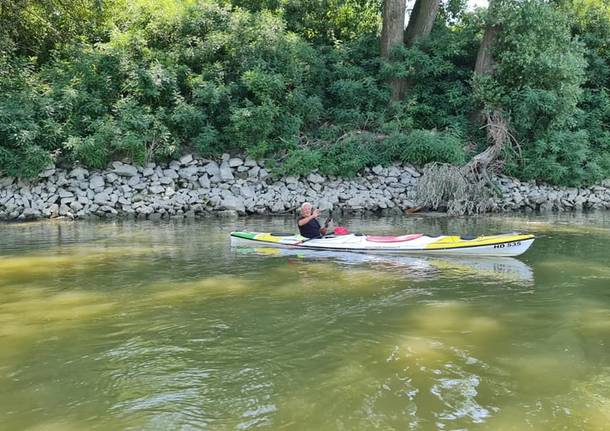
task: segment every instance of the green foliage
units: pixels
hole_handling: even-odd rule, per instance
[[[77,5],[56,0],[0,0],[0,172],[20,176],[34,176],[52,162],[75,162],[100,169],[116,158],[142,162],[167,159],[189,150],[209,157],[234,151],[269,160],[277,174],[305,174],[314,169],[329,175],[351,176],[368,166],[401,162],[423,165],[432,162],[461,165],[472,155],[463,148],[483,149],[487,144],[485,134],[473,117],[483,107],[501,108],[510,117],[513,133],[522,148],[519,158],[514,151],[505,153],[508,172],[529,179],[539,179],[559,184],[583,184],[610,175],[610,9],[602,0],[500,0],[489,18],[501,28],[494,52],[497,63],[495,76],[473,77],[473,69],[487,13],[466,11],[464,0],[445,1],[430,36],[409,48],[396,47],[389,62],[379,57],[380,0],[84,0]],[[397,77],[409,83],[406,100],[392,101],[388,82]]]
[[[16,61],[12,62],[0,56],[0,92],[1,96],[0,101],[0,171],[12,176],[32,176],[43,170],[52,161],[51,152],[54,148],[53,132],[47,133],[56,129],[52,119],[46,118],[44,122],[41,119],[45,106],[35,92],[42,90],[36,76],[24,63]]]
[[[590,166],[587,161],[590,154],[588,147],[588,135],[584,130],[572,131],[563,131],[550,131],[546,134],[539,136],[538,140],[527,146],[524,155],[528,162],[520,166],[516,166],[513,161],[509,167],[509,171],[519,172],[523,178],[528,180],[542,178],[549,183],[571,185],[578,185],[583,177],[592,175],[594,179],[600,179],[595,175],[599,173],[595,166]]]
[[[517,160],[514,152],[507,152],[509,173],[528,179],[540,179],[551,183],[574,185],[599,179],[602,174],[599,165],[592,160],[591,136],[579,119],[582,115],[579,105],[583,95],[583,85],[586,79],[585,47],[572,36],[567,16],[551,5],[535,0],[529,0],[519,4],[504,1],[496,15],[496,23],[501,27],[494,53],[497,61],[497,69],[494,78],[485,77],[475,80],[474,85],[478,98],[487,106],[500,107],[509,112],[514,134],[522,149],[522,160]]]
[[[388,165],[393,162],[411,163],[422,166],[431,162],[438,161],[455,164],[463,164],[465,155],[460,139],[451,133],[422,130],[413,130],[407,134],[397,133],[389,136],[377,135],[366,133],[347,136],[331,145],[321,145],[291,151],[281,165],[274,166],[273,170],[276,175],[295,174],[303,175],[315,169],[326,175],[339,176],[353,176],[366,167],[372,167],[376,165]]]
[[[463,22],[463,27],[452,30],[445,26],[436,26],[428,39],[418,42],[412,48],[398,47],[393,54],[393,62],[384,64],[381,73],[386,77],[402,78],[408,80],[410,88],[405,103],[405,111],[412,118],[413,126],[428,129],[453,129],[465,134],[472,132],[472,125],[467,116],[474,106],[470,81],[478,47],[475,41],[475,34],[479,24],[474,19]]]
[[[48,60],[50,54],[54,48],[72,42],[87,42],[96,43],[107,39],[108,32],[105,24],[117,9],[118,4],[117,0],[86,0],[66,2],[59,0],[0,0],[0,52],[9,53],[26,56],[35,56],[40,63]]]
[[[429,163],[438,162],[459,165],[465,162],[465,154],[463,142],[459,137],[452,133],[440,133],[435,131],[423,130],[414,130],[404,137],[404,143],[402,137],[398,135],[398,159],[403,162],[411,163],[419,166],[423,166]]]
[[[265,10],[273,11],[283,17],[287,24],[288,29],[317,44],[334,44],[341,42],[355,40],[363,34],[375,33],[379,27],[381,20],[380,12],[382,7],[382,0],[232,0],[232,4],[254,12]]]

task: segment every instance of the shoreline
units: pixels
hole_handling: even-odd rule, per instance
[[[415,187],[422,171],[410,165],[377,166],[365,169],[361,174],[353,178],[324,177],[315,172],[303,177],[289,176],[274,180],[263,164],[249,158],[231,157],[226,153],[221,160],[198,159],[189,154],[166,164],[149,163],[143,166],[115,162],[105,170],[91,170],[80,167],[69,169],[51,167],[34,179],[24,180],[0,176],[0,221],[17,221],[64,217],[72,219],[110,219],[114,218],[159,220],[173,218],[199,218],[212,216],[277,215],[294,213],[303,201],[310,201],[323,210],[332,210],[342,214],[378,213],[383,214],[403,214],[405,210],[416,207]],[[504,176],[493,178],[502,192],[502,197],[494,199],[492,213],[576,212],[610,209],[610,179],[598,185],[580,188],[539,185]]]

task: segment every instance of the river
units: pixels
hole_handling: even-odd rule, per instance
[[[540,235],[529,252],[516,259],[462,259],[318,254],[229,247],[230,230],[293,231],[294,219],[277,217],[183,222],[79,222],[51,221],[0,225],[0,429],[37,431],[108,430],[525,430],[608,430],[610,415],[610,213],[586,215],[506,216],[449,219],[444,217],[354,218],[341,221],[353,230],[380,234],[414,232],[463,234],[523,231]]]

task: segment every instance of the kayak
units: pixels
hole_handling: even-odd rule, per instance
[[[474,237],[446,236],[429,236],[422,234],[414,234],[399,236],[378,236],[355,233],[343,235],[330,235],[315,239],[309,239],[299,235],[242,231],[230,233],[231,246],[260,246],[348,252],[400,254],[409,254],[413,253],[426,254],[461,255],[494,256],[502,256],[509,257],[521,255],[530,247],[535,239],[534,235],[516,233]]]

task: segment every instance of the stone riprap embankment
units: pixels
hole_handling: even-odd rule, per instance
[[[0,220],[23,220],[60,217],[79,218],[108,218],[121,217],[143,219],[156,219],[182,217],[190,218],[213,215],[278,214],[294,211],[303,201],[311,201],[322,209],[341,210],[345,212],[399,212],[416,206],[416,183],[421,174],[415,167],[399,165],[387,167],[376,166],[351,179],[324,177],[315,172],[303,177],[286,177],[274,180],[261,162],[246,158],[225,156],[219,161],[197,159],[187,155],[166,165],[150,164],[141,167],[115,161],[107,170],[91,170],[80,167],[71,169],[49,168],[36,179],[22,180],[9,177],[0,177]],[[494,203],[494,211],[566,211],[610,208],[610,180],[590,188],[561,188],[522,182],[506,177],[495,178],[504,195]]]

